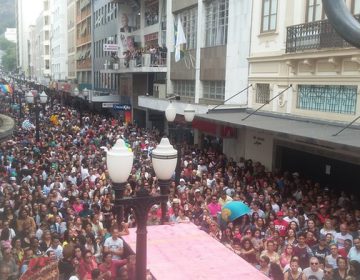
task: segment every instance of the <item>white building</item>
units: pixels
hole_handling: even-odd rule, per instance
[[[43,10],[37,19],[36,24],[31,27],[30,40],[29,44],[31,51],[29,54],[30,68],[30,78],[44,85],[48,85],[51,75],[50,60],[51,56],[50,45],[51,15],[50,10],[50,2],[46,0],[43,3]]]
[[[51,61],[51,79],[59,81],[60,80],[68,80],[68,38],[67,5],[67,1],[58,1],[52,0],[50,5],[51,9],[50,13],[52,22],[50,31]]]
[[[252,1],[218,0],[207,1],[197,0],[187,1],[167,1],[166,12],[166,44],[169,55],[167,63],[167,70],[166,90],[163,96],[179,95],[182,101],[174,102],[178,114],[183,116],[184,108],[189,101],[196,107],[196,113],[204,113],[216,105],[226,104],[223,108],[238,108],[245,107],[247,103],[248,71],[249,67],[247,59],[249,55],[250,43]],[[185,33],[186,41],[184,58],[176,63],[174,58],[175,40],[175,26],[179,17]],[[152,110],[165,111],[169,102],[159,102],[158,98],[139,96],[139,105]]]
[[[29,34],[30,30],[29,29],[30,25],[35,24],[36,19],[40,14],[43,8],[43,0],[34,0],[30,1],[26,0],[16,0],[16,19],[17,41],[17,66],[19,70],[27,76],[31,75],[30,74],[29,55],[30,55],[28,45],[30,38]]]
[[[16,28],[6,28],[6,30],[4,34],[4,35],[7,40],[12,42],[15,43],[17,42],[16,32]]]

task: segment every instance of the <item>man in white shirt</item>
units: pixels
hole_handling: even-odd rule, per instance
[[[186,191],[188,187],[186,186],[185,181],[182,177],[179,181],[179,185],[177,187],[177,191],[180,193],[182,193]]]
[[[112,253],[112,259],[116,260],[120,260],[122,257],[124,251],[124,247],[123,240],[119,238],[119,230],[116,228],[115,227],[112,231],[112,236],[107,238],[104,243],[104,252],[108,252]]]
[[[340,232],[336,233],[334,237],[334,241],[337,245],[339,249],[340,249],[344,248],[345,242],[346,239],[350,239],[353,243],[353,238],[351,234],[348,233],[348,231],[347,224],[344,223],[340,225]]]
[[[338,253],[338,248],[336,244],[332,244],[330,247],[330,250],[331,254],[325,257],[325,263],[331,265],[335,270],[337,267],[337,259],[340,255]]]
[[[77,182],[76,169],[77,168],[73,167],[71,173],[67,178],[68,181],[72,183],[70,184],[76,184]]]
[[[323,279],[324,275],[324,273],[322,269],[320,268],[320,264],[318,258],[316,257],[311,257],[310,260],[310,266],[304,269],[302,279],[304,280],[308,280],[311,276],[315,277],[320,280]],[[313,279],[315,278],[310,278]]]
[[[293,215],[295,214],[293,209],[289,209],[288,211],[288,215],[285,217],[284,218],[285,221],[289,223],[292,222],[296,222],[296,223],[299,227],[299,222],[297,218]]]
[[[197,170],[198,175],[201,176],[203,176],[201,175],[205,172],[209,172],[208,171],[206,164],[205,164],[203,159],[200,159]]]
[[[353,242],[354,245],[350,250],[348,254],[348,257],[349,261],[356,261],[360,263],[360,238],[355,238]]]
[[[52,239],[51,245],[46,252],[47,253],[49,251],[53,251],[55,254],[58,261],[63,258],[63,248],[60,244],[60,241],[58,237],[56,236],[55,235]]]

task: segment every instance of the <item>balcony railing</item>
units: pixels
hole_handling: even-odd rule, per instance
[[[140,56],[135,57],[131,56],[128,56],[124,58],[121,58],[117,59],[117,61],[110,64],[106,64],[105,69],[106,70],[111,70],[132,69],[137,69],[141,70],[142,67],[150,67],[155,69],[160,68],[166,67],[166,62],[167,54],[166,52],[162,53],[161,51],[161,53],[154,55],[156,54],[144,54]]]
[[[85,59],[77,61],[76,65],[77,69],[90,69],[92,64],[92,62],[90,58],[86,58],[88,59]]]
[[[336,48],[351,47],[351,45],[341,38],[334,29],[328,20],[322,20],[313,22],[296,25],[291,26],[287,27],[286,53],[292,53],[307,50],[321,49],[328,48]],[[355,18],[360,22],[360,15],[356,15]]]

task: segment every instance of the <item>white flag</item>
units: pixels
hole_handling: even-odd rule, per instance
[[[176,35],[175,54],[175,62],[178,62],[183,56],[184,55],[182,50],[181,47],[182,44],[187,44],[186,39],[182,25],[181,20],[179,15],[178,17],[177,30]]]

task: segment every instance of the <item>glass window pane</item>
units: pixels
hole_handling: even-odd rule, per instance
[[[321,20],[322,12],[322,5],[320,3],[322,2],[320,2],[316,5],[315,10],[316,8],[315,13],[315,20]]]
[[[360,1],[358,0],[353,0],[354,2],[354,9],[353,13],[356,14],[360,14]]]
[[[264,0],[263,9],[263,14],[264,16],[269,15],[270,4],[270,0]]]
[[[276,14],[277,12],[277,0],[272,0],[271,7],[271,14]]]
[[[264,31],[268,31],[269,29],[269,16],[267,16],[263,18],[263,25],[262,30]]]
[[[276,28],[276,15],[272,15],[270,18],[270,30],[275,30]]]

